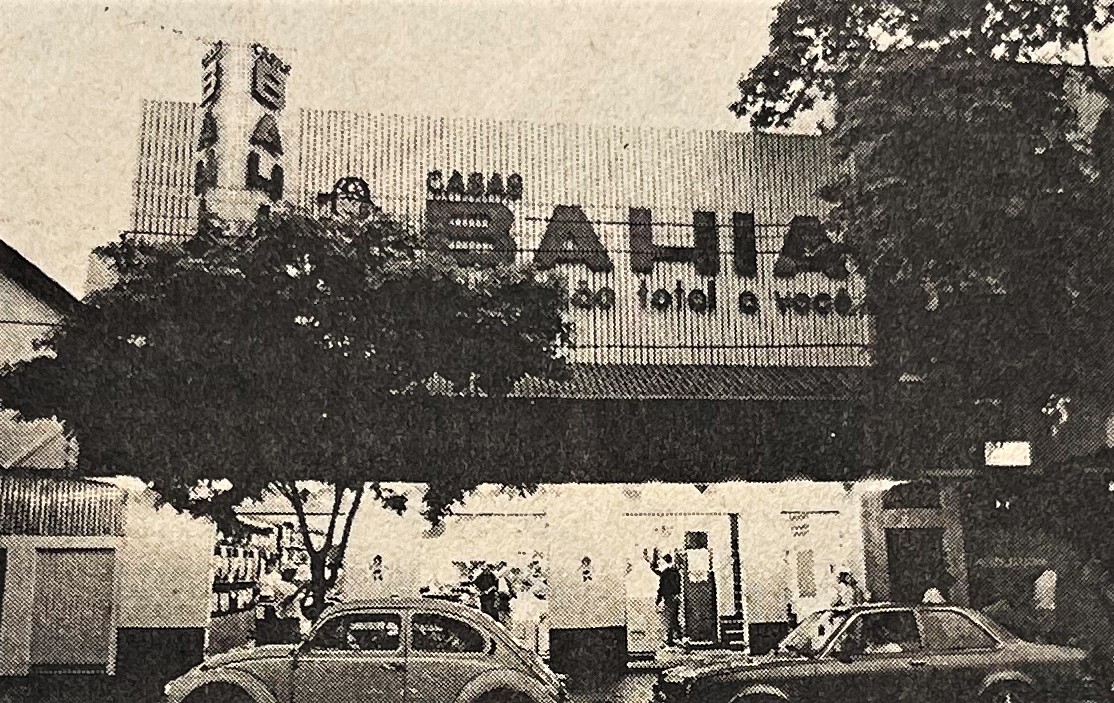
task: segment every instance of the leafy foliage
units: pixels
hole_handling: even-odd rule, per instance
[[[1111,0],[889,0],[883,3],[866,0],[784,0],[778,7],[770,27],[771,45],[766,55],[739,83],[741,98],[730,107],[738,114],[748,116],[756,128],[790,125],[797,116],[829,98],[840,102],[844,88],[859,70],[885,56],[890,68],[902,70],[915,67],[903,63],[910,48],[982,60],[1043,61],[1077,64],[1100,92],[1110,97],[1114,88],[1091,60],[1091,36],[1114,23]]]
[[[1108,388],[1112,377],[1108,351],[1114,326],[1108,268],[1114,256],[1108,239],[1112,126],[1109,108],[1095,121],[1112,94],[1107,73],[1092,63],[1091,36],[1112,22],[1110,2],[1011,0],[989,2],[904,0],[882,3],[787,0],[777,8],[769,53],[740,83],[741,97],[731,108],[760,128],[783,127],[824,100],[835,105],[830,137],[843,164],[842,175],[822,193],[835,205],[828,221],[855,253],[875,320],[877,384],[871,406],[875,460],[885,467],[959,468],[982,464],[985,440],[1032,438],[1039,461],[1056,460],[1060,450],[1043,409]]]
[[[180,245],[125,240],[101,249],[118,276],[114,286],[91,295],[82,311],[45,342],[52,354],[12,367],[0,379],[0,398],[26,418],[58,417],[80,446],[79,471],[87,475],[128,473],[144,478],[168,503],[233,525],[233,506],[276,490],[291,502],[307,545],[311,543],[305,510],[307,480],[333,484],[335,501],[323,544],[310,553],[316,596],[323,596],[341,562],[356,510],[368,489],[389,508],[404,509],[400,497],[384,491],[376,481],[409,477],[431,482],[425,513],[434,521],[487,475],[414,465],[415,445],[438,444],[441,426],[413,419],[427,416],[430,391],[505,396],[525,374],[546,377],[562,372],[557,350],[568,331],[561,315],[563,287],[526,270],[470,271],[435,252],[423,251],[410,227],[380,216],[367,221],[316,218],[293,207],[260,218],[246,236],[226,237],[214,223],[204,223],[198,236]],[[344,521],[339,520],[346,502],[354,504]]]

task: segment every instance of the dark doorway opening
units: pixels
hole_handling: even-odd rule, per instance
[[[939,588],[944,596],[948,597],[947,589],[946,566],[943,544],[943,529],[886,529],[886,539],[891,600],[900,603],[919,603],[927,590],[932,587]]]

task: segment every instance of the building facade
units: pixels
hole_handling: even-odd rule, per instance
[[[661,635],[652,600],[655,578],[641,556],[644,549],[700,561],[702,611],[686,612],[689,623],[706,623],[691,639],[763,649],[801,612],[821,605],[837,570],[848,569],[879,596],[915,590],[945,571],[960,582],[966,579],[962,530],[954,526],[951,498],[915,508],[883,497],[884,486],[863,482],[861,383],[871,362],[871,320],[863,309],[864,283],[838,237],[820,226],[828,206],[816,193],[834,174],[836,160],[827,141],[817,137],[402,116],[292,106],[285,89],[290,66],[264,47],[217,46],[202,60],[202,94],[198,103],[150,101],[143,106],[131,236],[170,242],[194,236],[200,217],[215,215],[231,230],[249,226],[259,210],[290,202],[328,214],[368,214],[376,210],[411,223],[428,245],[472,266],[519,264],[559,273],[567,280],[573,341],[564,351],[572,365],[568,381],[525,381],[505,404],[521,428],[522,462],[553,467],[553,476],[589,476],[592,484],[548,486],[532,499],[471,498],[436,536],[409,519],[366,511],[353,536],[350,570],[365,592],[443,588],[470,563],[497,558],[529,571],[535,556],[545,561],[545,598],[530,637],[561,666],[579,657],[605,663],[649,650]],[[933,555],[921,581],[893,583],[903,544],[922,541]],[[494,535],[514,554],[481,554]],[[382,581],[369,580],[378,555]]]

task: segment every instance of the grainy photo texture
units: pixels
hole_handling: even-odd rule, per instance
[[[0,616],[0,702],[103,703],[1013,703],[1114,701],[1114,144],[1114,7],[1109,0],[793,0],[625,2],[148,2],[5,4],[0,52]]]

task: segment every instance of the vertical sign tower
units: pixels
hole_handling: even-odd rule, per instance
[[[282,198],[284,190],[284,156],[281,119],[286,100],[286,80],[291,68],[272,52],[260,45],[236,46],[218,42],[202,61],[203,91],[199,108],[199,131],[194,147],[194,192],[201,200],[200,213],[214,215],[235,231],[251,223],[263,207],[268,207]]]

